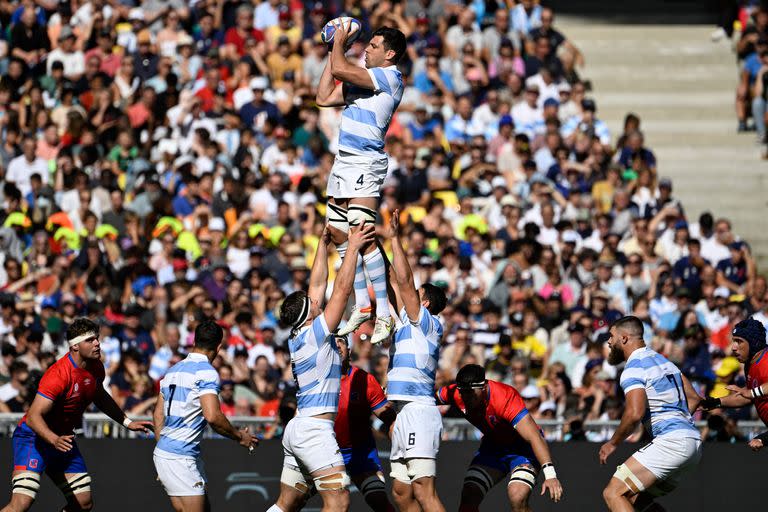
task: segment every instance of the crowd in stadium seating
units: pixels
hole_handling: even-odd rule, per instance
[[[408,56],[399,64],[408,84],[386,139],[391,171],[385,183],[380,213],[382,224],[399,208],[416,282],[443,285],[451,302],[442,315],[445,335],[436,384],[448,384],[463,364],[485,364],[490,377],[516,386],[535,418],[566,419],[566,439],[605,438],[580,428],[583,420],[619,418],[622,406],[616,369],[605,362],[607,327],[625,313],[644,320],[647,343],[678,364],[701,392],[719,396],[743,375],[728,346],[731,325],[750,314],[768,324],[766,279],[758,276],[750,250],[724,218],[687,216],[653,151],[645,145],[639,115],[627,114],[622,134],[610,132],[582,74],[589,70],[576,43],[558,30],[554,12],[533,0],[506,3],[427,0],[337,1],[265,0],[255,3],[219,0],[23,1],[2,3],[0,23],[4,57],[0,61],[0,341],[0,412],[21,412],[30,404],[39,375],[67,349],[62,337],[71,319],[83,314],[99,321],[109,390],[130,415],[150,413],[160,377],[185,354],[197,323],[215,317],[226,329],[226,349],[216,363],[222,382],[222,403],[227,415],[279,416],[289,410],[295,390],[286,343],[288,330],[277,322],[276,307],[291,292],[305,287],[325,215],[325,188],[337,141],[340,111],[315,106],[315,90],[329,52],[317,33],[326,21],[342,13],[360,19],[366,34],[383,25],[396,26],[409,37]],[[387,348],[370,344],[370,324],[353,333],[354,362],[386,384]],[[710,438],[736,435],[731,418],[711,422]],[[362,62],[364,37],[350,48],[348,58]],[[758,14],[756,31],[766,24]]]

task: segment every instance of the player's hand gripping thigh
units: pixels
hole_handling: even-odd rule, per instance
[[[315,486],[323,501],[323,505],[322,512],[346,512],[349,508],[349,492],[348,487],[350,482],[344,466],[335,466],[333,467],[316,471],[311,473]]]

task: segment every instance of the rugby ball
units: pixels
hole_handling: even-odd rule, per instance
[[[345,26],[349,26],[351,24],[350,34],[346,44],[351,44],[361,36],[361,23],[356,19],[351,17],[343,16],[342,17],[338,17],[326,23],[321,32],[321,38],[324,43],[329,44],[333,43],[337,25],[343,24]]]

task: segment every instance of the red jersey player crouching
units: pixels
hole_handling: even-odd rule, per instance
[[[733,393],[720,399],[709,397],[700,402],[703,409],[708,410],[723,408],[739,408],[754,402],[758,415],[763,422],[768,426],[768,356],[766,342],[766,330],[760,322],[752,318],[747,318],[736,325],[732,332],[732,351],[740,363],[744,364],[747,383],[747,388],[740,388],[736,386],[727,386]],[[753,451],[758,451],[768,445],[768,432],[764,432],[750,441],[749,446]]]
[[[454,405],[461,411],[466,419],[483,433],[481,444],[465,475],[459,512],[477,511],[487,492],[511,472],[507,493],[514,511],[529,511],[528,500],[535,483],[539,469],[543,470],[545,480],[542,486],[542,495],[548,490],[553,501],[557,502],[562,498],[563,488],[556,475],[547,443],[516,390],[510,386],[485,378],[485,370],[479,365],[470,364],[461,368],[456,377],[456,384],[440,388],[437,393],[438,403]]]
[[[385,512],[395,512],[386,494],[383,472],[370,425],[371,413],[375,414],[384,424],[387,429],[395,420],[396,414],[386,397],[381,387],[374,377],[363,370],[350,365],[350,352],[347,336],[336,336],[336,340],[342,359],[342,370],[340,400],[335,425],[335,433],[347,471],[352,481],[362,493],[371,510]]]
[[[76,318],[68,328],[66,333],[70,352],[49,368],[42,377],[37,394],[28,412],[21,420],[13,435],[14,460],[11,501],[1,512],[25,512],[32,506],[40,486],[40,476],[44,471],[64,493],[67,503],[63,511],[86,511],[93,509],[90,485],[91,479],[87,471],[84,460],[74,440],[73,429],[82,424],[83,413],[92,402],[104,413],[118,423],[133,431],[148,432],[153,425],[149,422],[130,421],[103,387],[105,373],[101,358],[98,324],[86,318]]]

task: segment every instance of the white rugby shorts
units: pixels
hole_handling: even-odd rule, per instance
[[[159,480],[163,485],[168,496],[197,496],[206,494],[207,480],[201,458],[177,456],[163,451],[155,450],[153,459]]]
[[[322,469],[338,466],[344,467],[344,462],[337,443],[334,430],[334,422],[330,420],[307,417],[294,417],[287,425],[283,436],[284,460],[284,465],[298,469],[307,476]]]
[[[327,190],[327,196],[336,198],[381,197],[381,188],[388,173],[388,158],[385,153],[384,156],[372,156],[358,155],[340,152],[336,157],[328,179]]]
[[[397,416],[393,427],[390,460],[394,461],[418,458],[437,459],[443,426],[441,416],[437,406],[411,402],[404,406]]]
[[[684,438],[673,436],[662,436],[656,438],[633,454],[634,458],[657,477],[657,482],[646,490],[650,495],[661,496],[670,492],[678,485],[682,476],[696,468],[702,456],[702,443],[700,439],[692,438]]]

